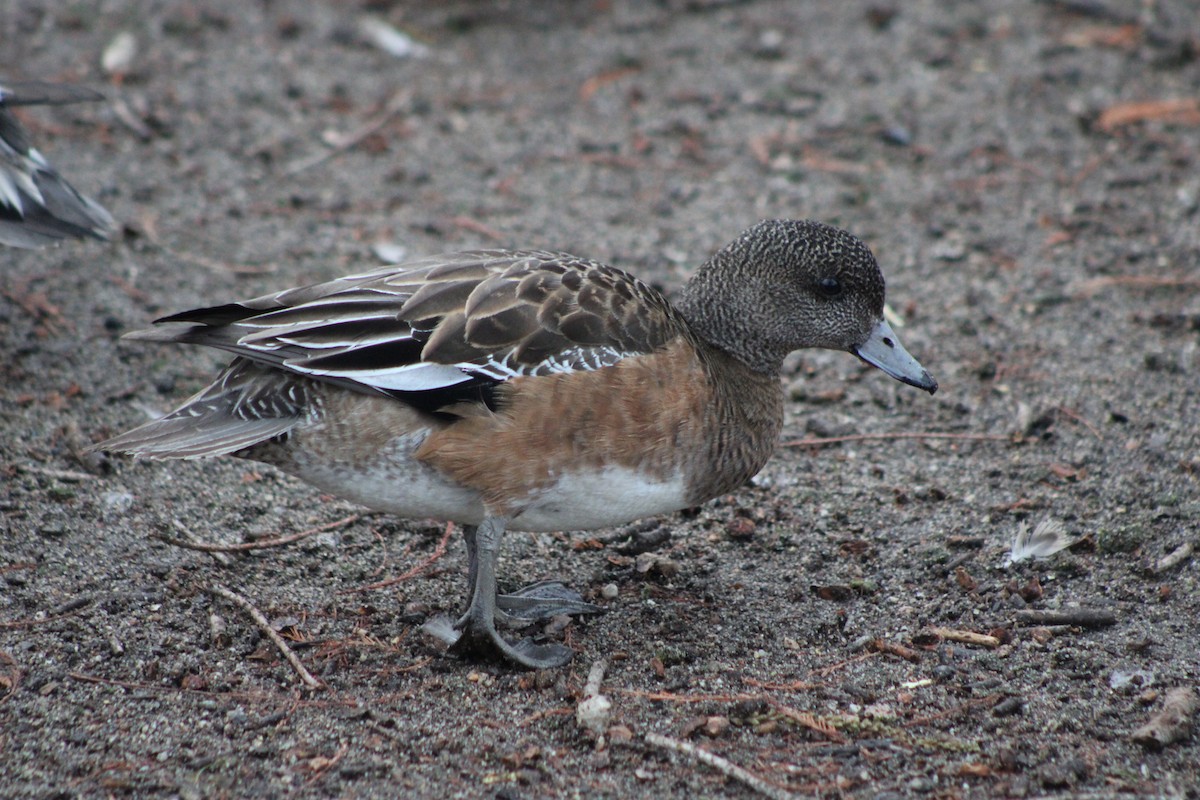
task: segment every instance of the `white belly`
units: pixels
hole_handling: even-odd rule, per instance
[[[412,457],[428,434],[420,431],[411,435],[396,437],[368,457],[345,460],[330,458],[327,453],[310,451],[302,442],[294,441],[288,451],[286,460],[273,462],[290,473],[324,490],[373,509],[412,519],[434,518],[475,525],[483,519],[484,508],[478,492],[457,485],[447,480],[437,471]]]
[[[549,532],[613,527],[646,517],[678,511],[686,505],[682,481],[650,481],[631,471],[610,468],[602,472],[567,475],[552,486],[535,492],[508,523],[507,529],[534,532]],[[310,483],[370,508],[409,518],[436,518],[477,526],[486,512],[477,492],[450,484],[427,468],[410,463],[362,472],[349,472],[322,466],[306,470],[300,476]]]
[[[616,526],[642,518],[676,511],[686,506],[685,486],[681,477],[674,476],[666,480],[653,479],[638,471],[619,467],[610,467],[597,471],[563,474],[554,485],[534,493],[522,511],[514,516],[508,527],[516,530],[537,531],[586,530]]]
[[[313,485],[364,506],[408,518],[434,518],[474,525],[482,521],[485,509],[478,492],[452,483],[435,470],[411,457],[424,438],[421,434],[394,439],[371,459],[349,463],[335,463],[324,457],[309,457],[302,447],[291,450],[289,463],[280,466]],[[508,529],[535,532],[595,529],[616,526],[645,517],[673,512],[687,506],[684,482],[678,475],[665,480],[651,478],[636,470],[610,466],[602,470],[562,474],[554,484],[532,491],[514,504],[519,509],[508,522]]]

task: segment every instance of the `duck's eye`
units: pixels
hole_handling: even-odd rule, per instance
[[[840,281],[834,277],[823,277],[818,282],[818,290],[825,298],[836,298],[841,296],[843,292],[843,287]]]

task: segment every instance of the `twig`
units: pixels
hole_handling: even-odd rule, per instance
[[[992,434],[963,434],[930,432],[926,433],[916,432],[864,434],[831,437],[813,437],[783,442],[783,446],[792,447],[820,447],[847,442],[915,439],[941,439],[971,441],[1012,441],[1012,437],[1008,435]]]
[[[603,659],[599,659],[591,666],[584,690],[585,697],[593,697],[599,695],[602,682],[608,666],[607,660]]]
[[[820,684],[815,684],[800,680],[787,682],[779,682],[763,681],[753,678],[746,677],[742,679],[743,683],[757,688],[775,691],[808,691],[821,688]]]
[[[1105,610],[1081,608],[1063,611],[1022,610],[1015,613],[1015,623],[1022,625],[1066,625],[1084,627],[1103,627],[1114,624],[1117,620],[1115,614]]]
[[[612,702],[599,691],[608,665],[606,659],[599,659],[592,665],[584,690],[584,698],[579,704],[576,710],[576,721],[579,726],[600,738],[606,729],[611,715]],[[602,745],[603,740],[599,739],[597,745]]]
[[[171,545],[187,548],[191,545],[190,539],[194,539],[195,536],[179,519],[173,520],[174,527],[185,534],[189,539],[177,539],[161,533],[151,534],[151,538],[157,538],[162,541]],[[228,566],[232,563],[231,557],[225,553],[218,550],[207,550],[208,554],[221,565]]]
[[[739,781],[758,793],[773,800],[796,800],[798,796],[787,790],[770,783],[741,767],[718,755],[690,743],[654,733],[647,733],[644,738],[647,743],[656,747],[685,755],[712,767],[728,777]]]
[[[581,101],[587,103],[600,88],[606,85],[639,72],[641,67],[625,66],[608,69],[585,80],[578,90],[578,96]]]
[[[343,590],[341,590],[336,594],[350,594],[385,588],[410,579],[424,571],[426,568],[445,554],[450,536],[453,530],[453,523],[447,523],[445,531],[433,553],[427,558],[404,573],[398,576],[374,583]]]
[[[147,683],[123,681],[95,676],[77,672],[69,671],[66,676],[82,682],[113,686],[132,691],[194,692],[198,690],[174,686],[163,686]]]
[[[762,694],[755,693],[682,695],[666,691],[653,691],[634,689],[624,689],[618,688],[610,690],[618,694],[646,699],[651,701],[685,703],[698,703],[702,702],[725,703],[760,700],[764,699]]]
[[[998,647],[1001,643],[997,637],[966,630],[951,629],[942,627],[933,627],[928,631],[942,639],[966,644],[992,648]]]
[[[205,256],[173,249],[162,241],[151,218],[143,219],[142,230],[146,239],[166,255],[173,259],[190,263],[218,272],[224,272],[240,275],[251,275],[272,273],[277,270],[277,265],[273,263],[259,265],[241,264],[219,261]]]
[[[292,543],[313,535],[349,525],[361,519],[362,515],[354,514],[335,521],[291,535],[265,540],[228,545],[190,542],[161,534],[153,534],[154,538],[171,545],[191,550],[212,553],[221,553],[245,551],[270,548]]]
[[[1055,410],[1072,420],[1086,427],[1097,439],[1102,440],[1104,438],[1101,432],[1092,424],[1077,413],[1062,406],[1057,406]]]
[[[452,218],[452,223],[456,226],[482,235],[495,241],[504,241],[507,237],[503,234],[488,226],[483,223],[473,219],[464,215],[459,215]]]
[[[239,606],[248,613],[255,623],[268,637],[296,672],[307,687],[314,690],[325,688],[325,685],[311,674],[261,612],[248,600],[234,592],[218,584],[215,584],[204,591],[222,597]]]
[[[870,644],[872,649],[882,653],[895,655],[911,663],[917,663],[921,661],[921,653],[898,643],[876,638]]]
[[[1175,549],[1155,562],[1151,567],[1151,573],[1157,575],[1169,571],[1186,560],[1192,555],[1194,548],[1192,542],[1185,542]]]
[[[89,473],[78,471],[57,469],[28,465],[20,465],[19,468],[22,471],[55,479],[70,483],[78,483],[96,480],[97,476]]]
[[[283,170],[283,176],[290,177],[307,170],[351,149],[382,128],[395,116],[400,113],[408,102],[409,96],[407,92],[397,92],[390,97],[379,114],[354,131],[337,137],[337,141],[329,150],[295,161]]]
[[[278,270],[278,265],[270,262],[259,265],[229,262],[221,261],[197,254],[173,249],[160,242],[154,242],[162,251],[166,255],[174,259],[190,263],[218,272],[225,272],[237,275],[256,275],[273,273]]]

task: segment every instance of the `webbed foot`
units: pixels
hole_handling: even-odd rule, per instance
[[[496,618],[504,624],[517,627],[558,615],[577,615],[603,612],[603,607],[586,602],[579,593],[559,581],[542,581],[530,585],[510,594],[500,594],[496,596]]]
[[[601,609],[583,601],[582,597],[559,582],[541,582],[509,595],[498,595],[495,572],[498,548],[504,529],[504,519],[489,516],[476,528],[463,528],[469,559],[468,581],[469,603],[466,613],[453,625],[444,617],[433,618],[423,626],[424,630],[448,644],[451,652],[473,655],[499,655],[521,666],[532,669],[544,669],[565,665],[573,656],[572,649],[556,644],[538,644],[528,637],[514,644],[505,639],[496,629],[496,620],[523,625],[558,614],[590,613]]]

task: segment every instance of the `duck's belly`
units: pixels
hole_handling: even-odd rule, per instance
[[[437,518],[475,526],[484,518],[485,504],[479,491],[456,484],[434,468],[413,457],[426,436],[424,431],[396,437],[366,458],[335,458],[323,450],[312,450],[298,437],[290,442],[285,456],[259,451],[254,457],[273,464],[321,489],[370,508],[409,518]],[[612,466],[596,469],[583,469],[559,474],[550,482],[530,491],[525,497],[509,499],[509,529],[536,532],[597,529],[619,525],[638,519],[676,511],[688,505],[683,478],[677,475],[663,479],[635,469]]]
[[[509,527],[516,530],[535,531],[585,530],[617,526],[637,519],[676,511],[687,505],[684,481],[678,476],[662,479],[653,478],[642,472],[622,467],[610,466],[602,469],[572,472],[559,476],[554,483],[532,494],[522,509],[513,516]]]
[[[394,438],[367,458],[334,458],[327,452],[315,451],[294,440],[282,457],[264,457],[265,453],[255,453],[256,458],[273,464],[318,488],[373,509],[415,519],[436,518],[467,524],[478,524],[484,516],[484,506],[478,491],[454,484],[434,469],[416,460],[412,454],[428,435],[424,431]]]

